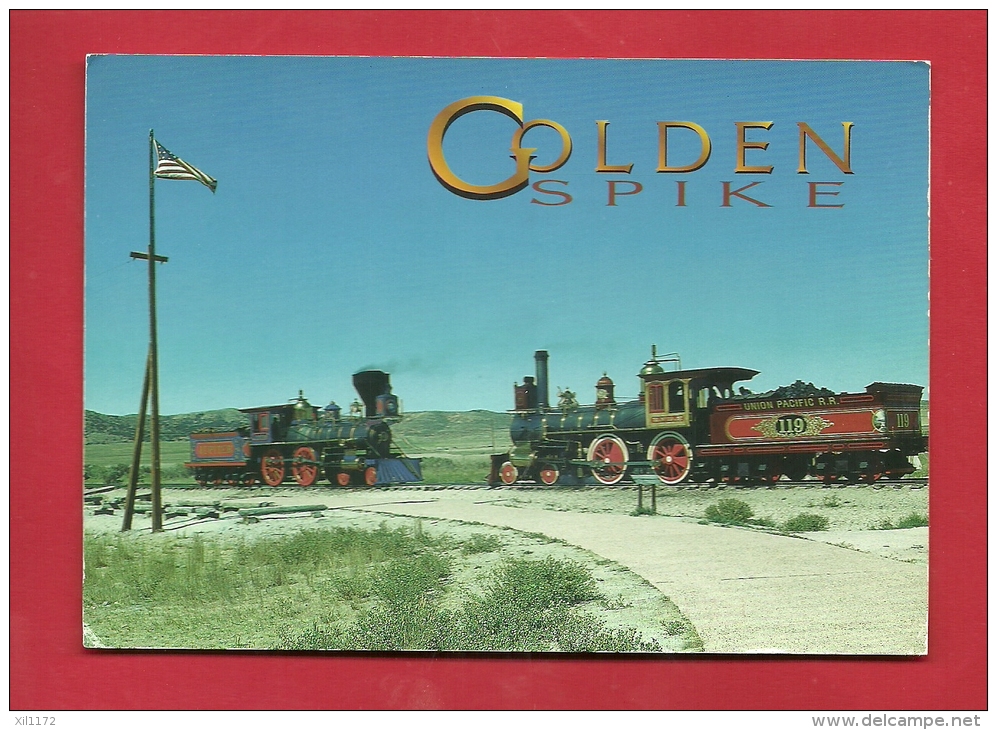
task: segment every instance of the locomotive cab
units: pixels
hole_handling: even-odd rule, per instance
[[[292,407],[283,405],[239,410],[248,416],[250,425],[250,436],[252,444],[258,444],[278,442],[285,440],[287,429],[292,420]]]
[[[711,403],[718,399],[728,398],[732,395],[734,383],[752,378],[759,373],[751,369],[722,367],[690,370],[665,371],[659,367],[655,369],[646,367],[638,374],[642,381],[641,397],[646,406],[646,428],[695,428],[706,423]]]

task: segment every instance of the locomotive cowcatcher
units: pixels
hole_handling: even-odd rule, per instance
[[[190,435],[191,461],[185,464],[200,484],[278,485],[289,480],[303,487],[311,486],[323,477],[336,486],[361,485],[371,486],[422,481],[420,460],[406,457],[393,443],[390,424],[401,419],[398,399],[391,391],[389,374],[378,370],[356,372],[352,381],[364,404],[355,403],[351,416],[341,416],[341,409],[333,403],[322,409],[309,403],[301,392],[294,402],[239,410],[247,416],[248,426],[231,431],[194,433]]]
[[[762,484],[775,482],[784,476],[796,482],[809,476],[824,481],[870,482],[899,478],[913,472],[928,444],[920,423],[921,386],[875,382],[862,393],[837,393],[802,382],[757,395],[742,387],[735,393],[734,384],[752,379],[758,371],[734,367],[682,369],[676,355],[660,358],[652,347],[652,355],[639,372],[640,390],[638,399],[617,404],[612,380],[604,375],[597,383],[594,405],[579,405],[570,391],[561,392],[557,407],[549,405],[547,351],[536,351],[536,377],[526,376],[522,385],[516,384],[511,436],[513,450],[491,456],[490,484],[540,483],[544,485],[584,483],[589,477],[606,486],[645,476],[662,484],[703,483]],[[678,363],[679,369],[666,371],[662,363]]]

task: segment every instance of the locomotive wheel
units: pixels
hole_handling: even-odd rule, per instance
[[[341,471],[336,474],[335,478],[335,482],[338,486],[343,487],[349,486],[350,482],[350,474],[344,471]]]
[[[837,480],[837,475],[833,472],[832,455],[828,453],[816,456],[815,463],[815,474],[818,480],[826,484]]]
[[[866,466],[861,475],[861,480],[868,484],[873,484],[882,478],[884,469],[884,461],[878,454],[874,453],[868,456]]]
[[[540,466],[539,475],[540,481],[545,485],[550,486],[555,484],[559,477],[559,472],[557,468],[550,464],[543,464]]]
[[[285,474],[284,460],[280,452],[275,448],[270,448],[262,455],[260,463],[260,469],[261,477],[264,483],[270,486],[279,486],[283,481]]]
[[[798,457],[787,457],[784,463],[784,470],[788,478],[792,481],[802,481],[807,475],[809,471],[809,466],[806,460]]]
[[[512,463],[507,461],[500,466],[499,477],[503,484],[507,485],[511,485],[515,483],[519,476],[518,470]]]
[[[759,478],[764,483],[769,483],[773,484],[779,481],[781,477],[781,461],[776,458],[770,458],[763,461],[765,469],[760,472]]]
[[[313,448],[306,446],[301,446],[296,449],[293,454],[293,459],[291,470],[293,477],[298,484],[303,487],[309,487],[316,481],[318,474],[318,470],[316,454]]]
[[[655,437],[648,450],[647,459],[653,463],[653,469],[661,482],[667,485],[678,484],[687,478],[690,472],[692,463],[692,450],[687,441],[679,434],[672,432],[664,432]]]
[[[375,486],[377,479],[377,469],[372,466],[366,468],[363,473],[364,483],[368,486]]]
[[[606,435],[597,438],[590,444],[587,455],[588,461],[604,464],[604,466],[592,466],[592,473],[596,480],[607,486],[615,485],[623,479],[629,459],[629,453],[625,443],[616,436]]]

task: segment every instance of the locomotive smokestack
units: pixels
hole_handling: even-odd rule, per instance
[[[354,386],[364,403],[367,417],[371,418],[377,415],[377,397],[390,393],[390,379],[388,374],[378,370],[356,372],[353,377]]]
[[[542,410],[549,407],[548,367],[548,352],[544,350],[535,351],[536,370],[538,401],[538,407]]]

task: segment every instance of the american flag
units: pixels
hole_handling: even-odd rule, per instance
[[[193,166],[174,155],[156,141],[155,143],[158,161],[154,174],[158,178],[182,180],[192,180],[200,182],[211,189],[214,194],[217,185],[217,181]]]

